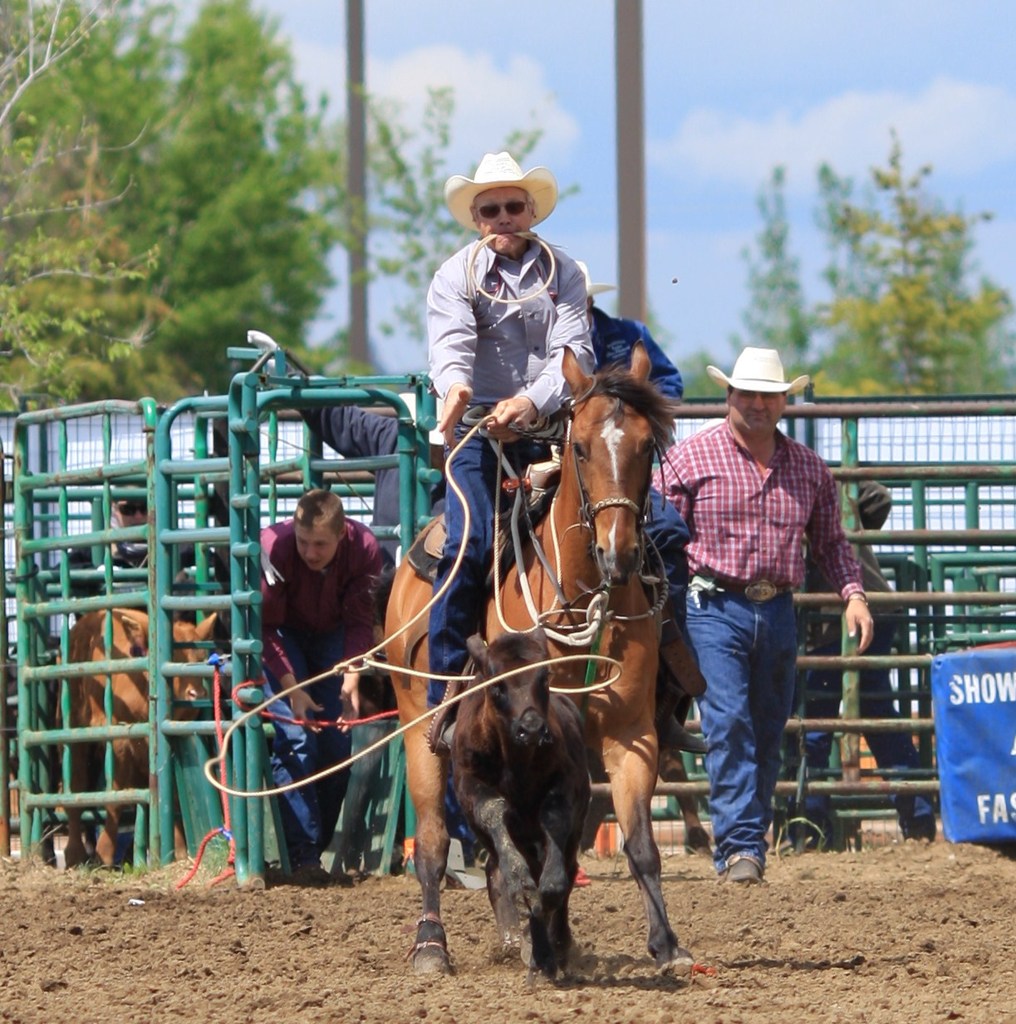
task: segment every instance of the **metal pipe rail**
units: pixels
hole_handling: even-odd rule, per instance
[[[938,780],[900,780],[886,781],[873,779],[855,782],[837,781],[810,781],[807,790],[832,795],[852,795],[856,796],[875,795],[887,796],[902,792],[913,793],[936,794],[940,789]],[[709,781],[704,779],[685,782],[668,782],[658,781],[653,796],[663,797],[672,796],[709,796]],[[799,790],[798,782],[782,780],[777,783],[776,792],[777,796],[796,796]],[[591,789],[592,796],[611,797],[610,783],[593,783]]]

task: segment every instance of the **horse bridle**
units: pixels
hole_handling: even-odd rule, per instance
[[[641,537],[643,524],[648,511],[649,493],[648,489],[642,506],[626,496],[620,495],[604,498],[594,503],[590,501],[589,494],[581,474],[578,458],[573,456],[573,463],[581,501],[579,515],[584,526],[592,532],[596,515],[608,508],[617,507],[629,509],[635,517],[637,529]],[[574,400],[571,406],[568,428],[565,443],[571,445],[571,431],[577,408],[591,396],[591,389]]]
[[[636,526],[643,552],[642,557],[645,561],[647,549],[644,523],[649,511],[651,493],[648,487],[642,507],[628,497],[619,495],[602,499],[594,503],[591,502],[573,449],[573,461],[581,502],[579,514],[581,521],[594,537],[594,521],[597,514],[607,508],[620,507],[629,509],[636,518]],[[656,615],[662,608],[666,598],[666,591],[660,582],[665,576],[662,560],[655,549],[655,545],[651,545],[661,572],[659,580],[645,580],[655,584],[656,600],[645,616],[615,616],[620,619],[631,621],[635,619]],[[571,444],[571,430],[577,407],[591,396],[592,388],[572,401],[565,444]],[[596,593],[606,597],[606,583],[602,581]]]

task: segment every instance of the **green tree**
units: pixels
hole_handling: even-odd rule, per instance
[[[105,211],[106,222],[137,251],[157,256],[144,289],[133,294],[143,307],[130,336],[129,358],[111,362],[109,345],[76,349],[67,368],[81,398],[152,395],[167,401],[204,389],[224,391],[233,372],[225,357],[226,346],[244,343],[247,328],[263,329],[312,362],[304,350],[306,332],[332,280],[326,263],[342,218],[340,153],[335,135],[324,130],[325,105],[311,111],[294,76],[291,54],[272,23],[252,11],[249,0],[206,0],[182,38],[176,30],[173,6],[141,2],[124,5],[94,25],[76,60],[54,74],[48,88],[37,90],[34,109],[41,124],[87,124],[98,143],[97,163],[117,197]],[[108,300],[104,314],[124,318],[123,298],[118,305]]]
[[[824,392],[931,394],[997,391],[1006,379],[1006,355],[1013,339],[1005,324],[1012,308],[1007,292],[983,276],[972,284],[976,272],[971,260],[974,226],[990,216],[948,211],[924,189],[933,168],[924,166],[911,176],[904,172],[901,147],[894,135],[887,168],[873,168],[870,193],[855,203],[851,183],[836,176],[827,165],[820,170],[821,220],[831,247],[826,276],[832,298],[816,308],[816,320],[830,340],[817,377]]]
[[[0,22],[0,178],[0,403],[13,408],[24,393],[41,392],[72,399],[79,393],[76,378],[67,367],[84,353],[101,352],[107,360],[122,358],[132,351],[135,335],[121,331],[125,323],[137,323],[140,307],[133,284],[144,277],[151,264],[151,253],[128,243],[109,215],[120,197],[105,171],[99,136],[93,124],[82,118],[50,118],[40,115],[36,99],[44,95],[66,67],[79,60],[92,33],[97,32],[116,3],[84,6],[16,0],[4,5]]]
[[[173,312],[152,345],[159,354],[171,353],[187,362],[192,383],[223,390],[231,373],[220,355],[227,344],[242,342],[249,327],[264,330],[288,347],[298,348],[331,280],[326,257],[338,237],[330,218],[338,206],[339,155],[326,141],[321,111],[311,112],[295,79],[291,55],[274,28],[252,12],[248,0],[212,0],[202,6],[182,45],[183,66],[173,105],[177,127],[167,138],[157,181],[164,246],[164,295]]]
[[[901,146],[894,134],[887,167],[873,169],[870,183],[859,197],[852,181],[824,164],[818,175],[820,198],[817,221],[828,242],[828,261],[823,275],[829,298],[809,305],[804,298],[798,261],[790,255],[782,169],[778,167],[758,199],[763,221],[754,252],[746,252],[751,303],[744,315],[749,343],[779,348],[798,370],[810,372],[821,394],[934,394],[996,391],[1009,388],[1013,334],[1008,324],[1013,305],[1005,290],[978,273],[972,258],[975,226],[990,217],[946,210],[925,188],[933,169],[926,165],[910,176],[904,171]]]
[[[250,0],[205,0],[184,32],[176,24],[176,5],[143,0],[106,3],[83,31],[67,23],[77,42],[72,56],[21,96],[22,122],[4,150],[4,182],[32,180],[35,212],[57,209],[75,189],[88,198],[71,205],[84,216],[38,228],[49,247],[76,245],[77,258],[99,261],[72,286],[35,292],[15,259],[4,259],[0,302],[35,305],[18,320],[23,334],[35,330],[35,349],[19,357],[29,370],[19,386],[82,399],[152,395],[167,402],[202,389],[224,391],[234,370],[224,357],[227,346],[243,343],[249,327],[265,330],[312,368],[348,369],[341,330],[322,347],[308,348],[308,331],[333,281],[328,261],[351,237],[352,211],[346,201],[344,126],[321,99],[310,105],[295,80],[291,54],[273,22],[253,12]],[[390,281],[399,300],[383,332],[423,341],[423,301],[433,270],[463,239],[442,204],[453,97],[437,92],[421,125],[406,128],[399,111],[372,106],[370,152],[371,277]],[[32,161],[35,150],[24,141],[39,124],[61,134],[63,151],[77,156],[88,175],[68,161]],[[527,133],[506,142],[520,159],[532,150],[538,133]],[[40,325],[38,305],[62,302]],[[7,220],[4,231],[26,233],[25,221]]]

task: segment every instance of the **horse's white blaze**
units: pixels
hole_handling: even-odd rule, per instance
[[[617,520],[615,519],[614,523],[609,532],[609,552],[611,556],[616,557],[618,548],[616,533],[618,528]]]
[[[601,434],[610,459],[612,478],[620,482],[619,456],[621,443],[624,438],[624,432],[620,424],[611,421],[604,424]],[[618,528],[616,520],[609,533],[609,554],[614,558],[617,554],[617,543],[616,532]]]
[[[615,480],[619,480],[619,463],[620,445],[624,437],[624,432],[621,426],[613,422],[608,422],[604,424],[601,436],[606,446],[611,461],[612,475]]]

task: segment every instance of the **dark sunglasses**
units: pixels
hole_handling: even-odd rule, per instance
[[[117,509],[123,515],[147,514],[147,505],[141,503],[126,501],[117,502]]]
[[[517,200],[510,200],[502,204],[498,203],[490,203],[477,207],[478,214],[485,219],[492,219],[499,215],[502,208],[511,216],[516,216],[520,214],[528,207],[527,201]]]

